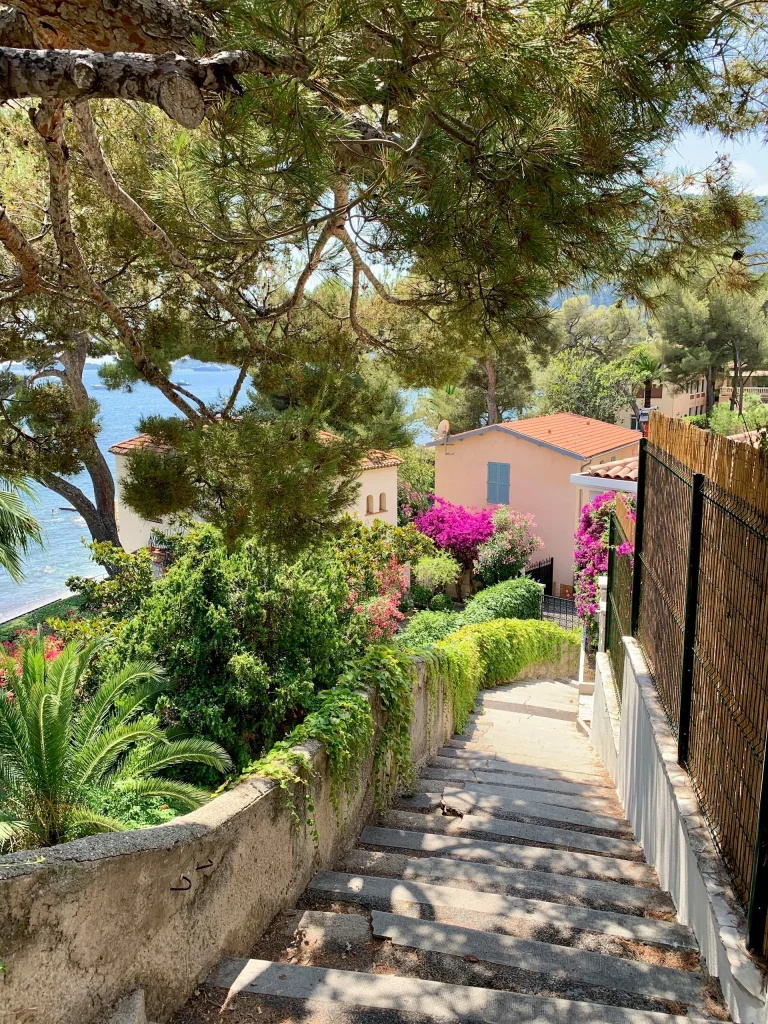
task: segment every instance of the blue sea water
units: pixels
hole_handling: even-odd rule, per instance
[[[76,512],[61,510],[69,504],[57,494],[43,487],[35,487],[37,502],[31,502],[31,507],[44,528],[44,548],[31,548],[25,563],[25,580],[17,585],[0,568],[0,623],[69,593],[65,581],[71,575],[100,575],[100,570],[90,559],[84,541],[91,540],[84,521]],[[85,369],[84,380],[89,394],[101,404],[99,446],[104,451],[114,474],[114,456],[107,451],[110,446],[137,434],[140,416],[152,414],[172,414],[176,410],[158,390],[145,384],[138,384],[131,393],[107,391],[98,378],[98,365],[88,363]],[[171,378],[176,382],[186,381],[191,391],[207,402],[220,394],[228,394],[237,376],[237,369],[184,360],[176,364]],[[83,473],[72,480],[91,497],[93,492],[87,474]]]

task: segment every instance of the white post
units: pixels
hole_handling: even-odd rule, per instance
[[[607,593],[608,578],[605,574],[598,577],[598,614],[599,630],[598,649],[601,653],[605,651],[606,633]]]

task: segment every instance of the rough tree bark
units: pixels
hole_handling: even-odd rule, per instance
[[[215,42],[215,26],[210,16],[197,7],[179,0],[6,0],[7,7],[14,10],[16,17],[7,16],[2,20],[18,34],[23,19],[37,44],[46,49],[62,49],[78,47],[96,50],[119,50],[161,53],[172,50],[182,53],[194,53],[193,37],[202,38],[210,47]],[[5,45],[30,45],[23,43],[3,40]]]
[[[206,103],[219,96],[242,91],[235,76],[239,74],[256,73],[268,77],[279,74],[304,79],[309,71],[303,61],[287,56],[269,57],[242,51],[225,51],[213,56],[194,60],[172,52],[160,55],[119,52],[94,53],[87,50],[38,50],[18,49],[0,46],[0,100],[32,98],[70,101],[89,98],[118,98],[143,101],[159,107],[170,117],[185,127],[194,128],[201,124],[206,112]]]

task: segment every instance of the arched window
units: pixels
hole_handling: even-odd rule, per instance
[[[374,499],[373,495],[368,495],[366,498],[366,514],[370,515],[374,513]]]
[[[386,493],[381,491],[379,498],[379,512],[386,512],[387,508]]]

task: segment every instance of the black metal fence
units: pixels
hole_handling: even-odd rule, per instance
[[[575,600],[554,597],[545,593],[542,600],[542,619],[553,621],[569,630],[579,624],[579,620]]]
[[[645,441],[641,444],[634,568],[629,616],[626,603],[627,575],[621,559],[610,558],[606,646],[617,679],[621,679],[621,635],[633,634],[640,643],[672,730],[678,742],[678,761],[687,769],[710,830],[748,914],[748,943],[751,950],[768,955],[768,774],[765,763],[768,722],[768,515],[701,473],[696,472],[661,448]]]
[[[528,565],[525,570],[526,575],[544,586],[544,595],[552,597],[553,592],[554,570],[553,571],[554,557],[547,559],[543,559]]]
[[[605,635],[605,647],[610,659],[614,684],[619,702],[622,698],[625,656],[623,637],[630,634],[631,595],[632,589],[632,555],[627,552],[619,553],[618,549],[633,539],[626,535],[615,512],[610,519],[609,538],[608,588],[606,606]]]

